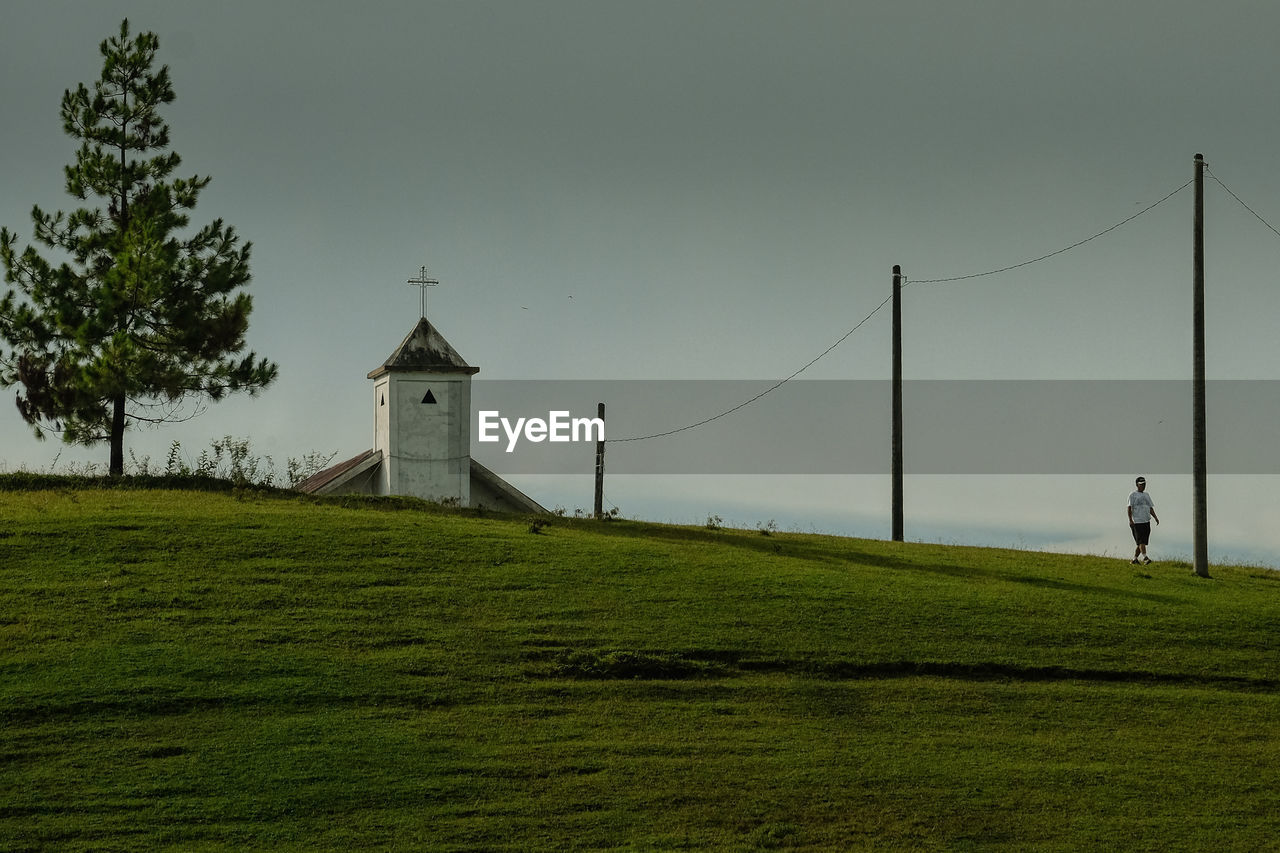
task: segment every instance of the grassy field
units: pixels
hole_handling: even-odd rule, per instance
[[[527,520],[446,513],[407,501],[312,501],[248,493],[57,489],[0,494],[0,850],[755,850],[1267,850],[1280,839],[1280,572],[1214,566],[1212,580],[1196,579],[1184,563],[1136,567],[1123,560],[632,523],[555,520],[536,535]]]

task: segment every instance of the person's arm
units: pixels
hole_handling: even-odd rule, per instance
[[[1154,507],[1153,505],[1150,509],[1152,519],[1159,525],[1160,523],[1158,516],[1155,511]]]
[[[1134,524],[1132,516],[1133,514],[1133,507],[1131,503],[1127,508],[1129,524],[1132,527]]]

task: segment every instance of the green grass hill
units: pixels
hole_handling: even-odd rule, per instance
[[[1280,834],[1280,572],[1215,566],[1206,581],[1181,563],[1134,567],[1125,560],[720,529],[558,519],[534,533],[529,519],[449,512],[410,500],[307,499],[262,493],[57,487],[0,494],[0,850],[279,850],[1271,850]]]

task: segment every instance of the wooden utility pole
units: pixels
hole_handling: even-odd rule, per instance
[[[598,520],[603,518],[603,488],[605,443],[602,429],[600,437],[596,444],[595,484],[594,499],[594,517]],[[602,401],[598,406],[598,417],[602,423],[605,418],[605,405]]]
[[[1201,577],[1208,578],[1206,423],[1206,382],[1204,292],[1204,196],[1203,187],[1204,163],[1201,153],[1195,155],[1195,173],[1193,323],[1193,515],[1194,537],[1194,573]]]
[[[892,460],[891,464],[892,486],[892,541],[904,542],[902,408],[902,349],[901,326],[901,290],[902,276],[900,264],[893,267],[892,286]]]

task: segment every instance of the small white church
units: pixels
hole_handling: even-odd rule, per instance
[[[406,495],[464,507],[477,507],[501,512],[546,514],[546,509],[470,457],[471,407],[471,379],[480,369],[467,363],[424,315],[388,359],[367,375],[373,381],[374,448],[309,477],[297,485],[298,490],[312,494]]]

